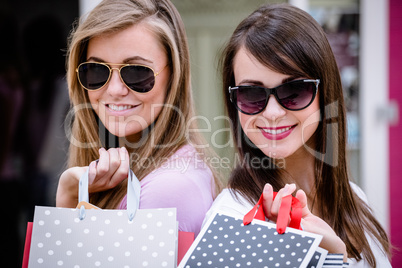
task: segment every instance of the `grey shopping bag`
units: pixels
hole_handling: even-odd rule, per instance
[[[216,268],[249,267],[257,268],[262,267],[307,267],[315,253],[321,241],[322,236],[291,228],[286,228],[285,233],[279,234],[276,229],[276,225],[272,223],[254,219],[251,224],[244,226],[243,219],[226,213],[218,211],[214,213],[206,223],[178,267],[180,268],[201,267],[205,268],[212,267]]]
[[[69,267],[76,268],[99,267],[176,267],[177,249],[177,221],[175,208],[157,209],[139,209],[140,183],[130,169],[128,181],[127,204],[127,210],[105,210],[87,209],[83,206],[76,209],[48,207],[39,206],[35,207],[29,263],[29,267]],[[79,197],[80,201],[88,201],[88,174],[84,174],[80,181],[80,190]]]

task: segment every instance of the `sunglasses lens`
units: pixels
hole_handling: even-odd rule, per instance
[[[120,72],[123,80],[126,85],[131,89],[137,92],[143,93],[148,92],[154,87],[155,78],[153,70],[145,66],[129,65],[122,68]]]
[[[235,92],[236,105],[243,113],[250,114],[254,114],[258,113],[264,109],[266,105],[267,101],[267,93],[264,88],[256,87],[248,87],[244,88],[240,86]]]
[[[100,88],[105,85],[105,84],[108,80],[110,72],[109,68],[106,66],[102,64],[94,63],[84,63],[86,64],[81,64],[78,69],[78,76],[79,80],[83,87],[84,87],[89,90],[95,90]]]
[[[300,110],[309,106],[312,102],[315,96],[316,88],[316,82],[299,80],[297,81],[286,83],[275,88],[277,100],[283,107],[289,110]],[[265,108],[268,102],[269,96],[272,90],[261,87],[253,86],[240,86],[233,89],[233,101],[241,112],[252,115],[262,112]]]
[[[315,83],[313,82],[295,81],[297,82],[293,82],[287,83],[277,88],[277,92],[278,100],[284,107],[290,110],[300,110],[305,108],[312,102],[316,87]]]

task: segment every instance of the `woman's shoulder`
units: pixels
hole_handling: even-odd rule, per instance
[[[210,207],[213,201],[214,192],[213,177],[211,170],[198,162],[195,148],[190,145],[185,145],[178,150],[152,172],[146,176],[141,181],[141,193],[140,208],[152,208],[177,207],[177,215],[179,223],[179,230],[193,232],[197,235],[199,231],[206,212]]]
[[[198,152],[197,151],[193,145],[189,144],[186,144],[182,146],[174,153],[174,155],[185,156],[191,156]]]
[[[242,217],[252,209],[254,205],[249,202],[237,192],[233,190],[226,188],[217,196],[213,203],[211,207],[208,211],[204,220],[204,224],[213,215],[217,212],[221,212],[226,213],[233,216]]]
[[[194,158],[192,157],[197,157],[198,154],[200,154],[193,145],[189,144],[184,144],[184,145],[177,149],[169,158],[169,160],[174,159],[180,157],[189,158],[187,157]]]
[[[243,197],[240,193],[228,188],[226,188],[218,195],[213,204],[210,210],[216,211],[216,210],[232,212],[232,213],[240,215],[244,215],[245,214],[252,209],[255,204],[252,204]],[[349,182],[352,189],[357,195],[362,200],[367,203],[367,197],[362,189],[358,185],[353,182]]]
[[[372,250],[377,263],[377,267],[391,267],[390,261],[379,245],[379,242],[374,240],[373,237],[366,232],[366,237]],[[357,196],[368,205],[368,199],[366,195],[362,189],[355,183],[350,181],[349,183],[352,189]],[[369,266],[369,265],[364,259],[360,261],[359,262],[352,258],[353,259],[349,259],[349,267],[358,268],[370,267]]]
[[[154,173],[160,171],[179,171],[183,173],[190,171],[196,170],[205,171],[209,169],[204,160],[203,154],[198,152],[192,145],[186,144],[181,147],[169,157],[164,159],[160,159],[159,162],[160,163],[159,167],[152,171]]]
[[[181,185],[181,188],[194,186],[202,188],[206,187],[210,188],[213,181],[213,173],[203,160],[195,148],[191,145],[184,145],[168,158],[161,160],[162,162],[158,164],[155,162],[156,168],[142,179],[141,182],[142,188],[148,184],[168,185],[177,184]]]

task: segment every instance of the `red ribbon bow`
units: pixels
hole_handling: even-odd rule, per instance
[[[290,217],[289,227],[301,230],[300,221],[301,223],[302,208],[299,200],[291,195],[286,196],[282,197],[282,201],[279,210],[276,224],[277,226],[277,232],[282,235],[286,230]],[[251,223],[253,219],[265,221],[265,215],[263,207],[263,196],[262,194],[256,205],[244,216],[243,220],[243,224],[247,225]],[[273,199],[274,200],[278,192],[274,192]]]

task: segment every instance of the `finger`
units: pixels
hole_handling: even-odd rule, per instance
[[[293,182],[292,184],[289,184],[289,185],[286,192],[284,192],[282,197],[289,195],[290,195],[296,190],[296,186]]]
[[[128,152],[126,148],[124,146],[120,148],[119,147],[120,159],[121,161],[125,161],[125,163],[129,164],[130,157]]]
[[[98,175],[96,179],[97,180],[101,178],[106,175],[109,171],[109,153],[103,148],[102,148],[98,150],[100,155],[99,160],[97,166],[97,175]]]
[[[271,208],[271,211],[272,215],[276,217],[278,214],[281,202],[282,202],[282,197],[288,195],[288,192],[289,184],[286,184],[285,187],[279,190],[274,200],[273,201]]]
[[[120,164],[118,168],[111,178],[110,182],[109,182],[111,187],[115,187],[117,185],[122,181],[128,177],[129,167],[129,161],[128,154],[127,150],[123,147],[119,149],[118,149],[120,160]]]
[[[268,184],[265,184],[263,191],[263,209],[264,207],[265,216],[270,220],[275,220],[277,219],[272,219],[271,209],[273,201],[273,189],[271,185],[267,183]]]
[[[271,209],[271,211],[273,218],[277,218],[282,202],[283,198],[292,194],[296,189],[296,185],[294,184],[286,184],[284,188],[280,189],[273,202]],[[289,220],[290,222],[290,217]]]
[[[304,191],[300,189],[296,193],[296,197],[299,201],[301,205],[302,209],[302,218],[310,214],[311,213],[308,207],[307,201],[307,197]]]
[[[109,179],[115,173],[120,166],[121,162],[120,157],[119,148],[112,148],[107,151],[109,155],[109,170],[108,175],[109,173]]]
[[[96,161],[92,161],[89,166],[88,169],[89,167],[88,174],[88,184],[91,185],[94,181],[96,177],[96,167],[97,163]]]

